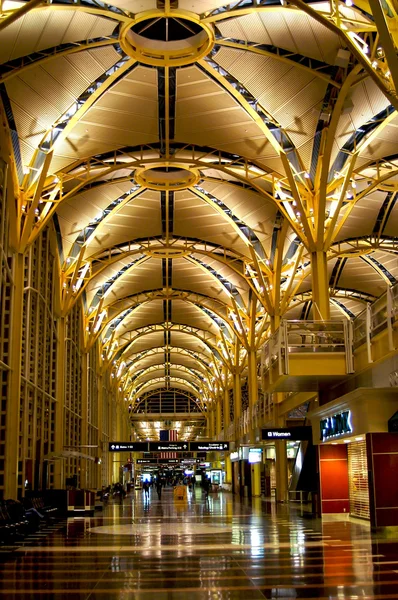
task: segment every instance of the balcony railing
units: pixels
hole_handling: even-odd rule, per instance
[[[268,372],[277,362],[279,374],[289,375],[289,358],[292,354],[344,353],[346,357],[346,365],[347,373],[352,372],[352,333],[350,321],[302,321],[284,320],[276,331],[264,345],[262,353],[262,372]]]
[[[362,345],[367,343],[369,362],[372,362],[371,355],[371,349],[372,339],[381,332],[387,330],[389,347],[393,351],[393,332],[398,320],[398,283],[388,289],[386,293],[370,305],[352,321],[347,320],[341,321],[282,321],[281,326],[262,348],[261,367],[262,372],[267,371],[277,363],[281,374],[289,375],[289,357],[297,353],[315,354],[324,353],[345,353],[347,373],[353,372],[353,352]],[[264,393],[259,398],[257,403],[248,407],[243,413],[236,426],[232,424],[221,432],[219,439],[231,440],[242,437],[254,428],[263,427],[274,420],[273,395]]]
[[[372,304],[367,305],[366,309],[359,314],[353,321],[353,346],[355,350],[366,343],[368,355],[368,362],[372,362],[372,339],[384,330],[388,330],[388,344],[390,352],[394,350],[393,333],[394,326],[398,319],[398,283],[393,286],[387,288],[386,292]]]

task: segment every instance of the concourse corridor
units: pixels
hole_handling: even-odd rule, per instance
[[[39,535],[28,537],[22,545],[11,553],[1,548],[0,597],[10,600],[23,599],[117,600],[130,598],[136,600],[183,600],[226,599],[253,600],[265,598],[368,599],[398,599],[398,543],[396,537],[372,534],[367,523],[340,518],[321,521],[301,512],[299,507],[278,507],[261,499],[241,500],[230,494],[211,494],[207,501],[200,487],[188,496],[187,502],[174,502],[172,488],[165,488],[160,502],[154,489],[147,500],[139,490],[128,496],[122,504],[110,502],[101,513],[92,517],[71,518],[53,525]]]

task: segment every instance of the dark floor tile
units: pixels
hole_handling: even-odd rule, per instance
[[[57,530],[47,529],[44,537],[29,539],[25,546],[0,557],[0,598],[28,600],[54,599],[91,600],[101,599],[168,600],[258,600],[263,598],[350,600],[356,596],[367,600],[398,599],[398,542],[383,534],[372,535],[368,526],[347,521],[329,523],[303,516],[288,507],[270,507],[269,503],[251,503],[246,498],[242,501],[227,494],[211,500],[211,510],[206,512],[199,492],[192,504],[180,506],[174,504],[171,490],[167,490],[161,504],[157,500],[144,506],[140,494],[120,505],[107,507],[101,514],[90,519],[70,519],[66,525]]]

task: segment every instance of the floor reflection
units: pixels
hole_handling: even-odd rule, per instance
[[[63,598],[85,600],[107,599],[206,600],[277,598],[357,599],[398,599],[398,539],[386,533],[372,534],[367,523],[347,518],[315,519],[294,507],[280,506],[257,499],[240,499],[228,494],[211,495],[206,502],[199,487],[186,502],[174,502],[171,488],[164,490],[161,501],[153,492],[146,501],[139,491],[127,497],[123,504],[110,504],[100,513],[92,517],[75,518],[59,524],[44,535],[30,538],[16,551],[10,554],[3,551],[0,566],[0,596],[9,600],[18,599]]]

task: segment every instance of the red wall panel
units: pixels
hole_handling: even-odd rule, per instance
[[[377,434],[372,434],[372,439],[373,453],[398,453],[398,433],[379,433]]]
[[[346,445],[327,445],[319,447],[320,469],[320,487],[321,495],[322,513],[338,513],[349,512],[349,494],[348,471],[348,457]]]
[[[383,526],[398,526],[398,434],[394,433],[372,433],[366,435],[368,460],[370,495],[370,513],[372,526],[380,527]]]

